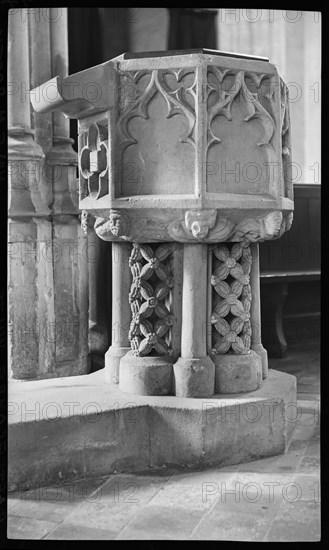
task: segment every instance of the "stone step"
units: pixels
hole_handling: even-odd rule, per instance
[[[175,467],[203,469],[212,466],[227,466],[284,453],[298,416],[296,412],[296,377],[270,369],[267,379],[259,390],[243,394],[215,395],[210,398],[180,398],[173,396],[136,396],[123,393],[116,385],[104,383],[104,369],[88,375],[66,378],[16,382],[9,385],[8,481],[9,491],[25,490],[30,488],[118,472],[131,472],[149,468]]]

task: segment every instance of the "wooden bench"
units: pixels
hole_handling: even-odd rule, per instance
[[[271,357],[284,357],[287,350],[287,343],[283,326],[289,323],[291,327],[307,323],[313,316],[318,322],[320,314],[320,185],[315,184],[309,185],[294,185],[295,204],[294,221],[291,229],[281,239],[260,243],[261,308],[262,312],[262,342]],[[299,342],[303,343],[303,333],[299,330]]]
[[[285,357],[287,349],[287,343],[284,331],[284,320],[299,320],[308,317],[319,317],[320,313],[316,298],[315,303],[313,308],[304,310],[285,312],[285,304],[289,291],[290,285],[303,282],[308,283],[320,280],[320,271],[300,271],[288,273],[278,272],[277,273],[265,272],[261,273],[262,324],[262,330],[263,344],[271,357]]]

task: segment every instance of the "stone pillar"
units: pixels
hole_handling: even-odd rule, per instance
[[[120,360],[130,349],[130,342],[128,336],[131,319],[131,313],[129,299],[129,295],[131,284],[131,275],[129,267],[129,259],[132,246],[128,243],[114,243],[112,245],[112,336],[111,345],[105,355],[105,378],[107,382],[119,383],[119,368]]]
[[[9,378],[37,378],[39,374],[39,364],[45,357],[40,344],[51,310],[46,305],[49,297],[45,292],[45,285],[52,282],[52,274],[48,264],[44,265],[44,273],[38,272],[41,259],[41,244],[47,234],[49,209],[42,199],[40,192],[40,177],[42,169],[43,150],[34,140],[34,132],[31,128],[31,114],[28,96],[30,72],[27,15],[27,9],[9,10],[8,33],[8,122],[9,197],[8,222],[8,310],[9,332]],[[53,347],[50,342],[47,351],[47,359],[52,358]],[[46,369],[47,362],[42,364],[42,370]]]
[[[88,373],[90,369],[90,362],[88,344],[88,262],[87,238],[81,227],[78,206],[78,181],[76,172],[78,161],[78,156],[72,147],[73,141],[69,136],[69,120],[60,112],[53,112],[53,140],[52,147],[47,154],[46,160],[51,178],[53,196],[52,209],[52,222],[54,254],[54,282],[55,304],[54,311],[57,330],[56,347],[56,369],[59,376],[64,376]],[[64,78],[68,73],[68,47],[67,8],[49,8],[50,30],[51,66],[52,77],[57,76]]]
[[[266,349],[263,347],[261,339],[261,316],[260,293],[260,277],[259,254],[259,243],[253,243],[250,245],[252,257],[252,261],[250,275],[250,281],[252,297],[250,314],[251,320],[251,349],[255,351],[261,358],[262,362],[262,376],[263,380],[267,378],[268,372],[268,358]]]
[[[207,353],[206,336],[207,328],[207,244],[185,244],[183,256],[183,280],[182,315],[181,356],[174,365],[175,395],[182,397],[198,397],[209,396],[214,393],[215,367]]]
[[[109,330],[111,315],[110,311],[111,307],[111,281],[112,277],[111,270],[111,245],[101,240],[91,227],[88,231],[87,235],[88,241],[88,261],[89,283],[89,351],[91,356],[92,366],[93,370],[104,367],[104,355],[108,348],[109,336]],[[108,303],[110,297],[110,305]]]
[[[67,75],[67,31],[66,8],[37,8],[29,10],[9,10],[8,98],[9,114],[9,274],[10,360],[12,377],[17,378],[44,378],[82,374],[89,371],[88,346],[88,290],[86,237],[81,233],[78,206],[78,194],[76,173],[77,155],[72,148],[72,141],[69,137],[69,123],[61,113],[54,114],[33,112],[32,120],[28,93],[30,85],[34,88],[54,74]],[[45,99],[41,94],[31,92],[31,97],[38,105]]]

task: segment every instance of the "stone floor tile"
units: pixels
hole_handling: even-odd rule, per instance
[[[310,437],[310,441],[313,441],[320,440],[321,433],[320,430],[320,426],[319,424],[315,426],[315,428]]]
[[[191,540],[197,540],[244,541],[262,541],[269,527],[270,519],[254,517],[253,515],[223,512],[218,516],[208,515],[197,528],[195,532],[190,536]]]
[[[14,516],[10,514],[7,518],[7,539],[24,539],[35,540],[43,538],[46,534],[50,532],[57,524],[53,522],[40,520],[29,518]]]
[[[190,537],[192,539],[203,540],[226,540],[249,541],[259,541],[264,539],[272,521],[276,514],[280,506],[280,500],[275,500],[270,502],[266,495],[257,490],[257,498],[255,493],[251,492],[236,491],[234,495],[227,494],[224,501],[222,499],[218,500],[208,514],[207,513]]]
[[[315,440],[311,439],[308,443],[306,447],[305,454],[305,456],[318,457],[320,457],[320,440],[318,439]]]
[[[296,454],[299,456],[304,455],[308,442],[307,440],[292,439],[290,442],[287,452],[287,454],[291,454],[292,452],[295,456]]]
[[[102,529],[113,532],[118,532],[126,526],[132,519],[143,507],[161,488],[165,482],[162,478],[156,478],[144,476],[135,476],[131,474],[118,474],[110,477],[106,483],[101,487],[93,501],[88,502],[86,501],[75,508],[64,523],[72,523],[76,525],[86,525],[91,528]]]
[[[307,500],[300,500],[296,502],[290,502],[284,501],[281,506],[279,511],[271,526],[267,535],[266,540],[270,542],[278,541],[282,542],[315,541],[320,541],[320,510],[319,503]]]
[[[246,512],[250,514],[252,510],[256,510],[261,500],[263,510],[271,508],[275,505],[279,507],[286,494],[289,494],[290,487],[294,482],[295,474],[275,473],[263,472],[262,474],[254,472],[239,472],[235,477],[226,483],[219,486],[217,502],[229,505],[241,503],[239,508],[244,510],[244,507],[250,503],[251,508],[247,508]],[[204,494],[208,493],[205,489]]]
[[[20,503],[20,498],[19,498],[8,496],[7,501],[7,509],[8,511],[14,506],[19,503]]]
[[[128,539],[135,538],[137,540],[141,538],[150,540],[154,538],[186,539],[190,535],[197,524],[203,516],[203,511],[187,509],[183,507],[168,507],[152,505],[152,500],[148,505],[143,508],[120,534],[117,539]]]
[[[76,505],[85,501],[89,502],[98,498],[98,492],[101,486],[105,482],[104,478],[96,478],[93,480],[81,480],[56,486],[46,487],[37,487],[32,490],[19,492],[15,494],[15,504],[11,509],[11,514],[17,516],[42,520],[49,520],[56,523],[63,520],[75,509]]]
[[[130,503],[107,501],[106,503],[105,501],[81,505],[75,509],[63,523],[64,524],[73,524],[77,526],[87,526],[93,529],[100,529],[117,533],[123,529],[143,507],[143,504],[137,503]]]
[[[219,483],[227,480],[231,478],[236,472],[239,466],[239,465],[223,468],[212,468],[208,470],[197,471],[181,473],[173,476],[168,480],[167,485],[183,486],[198,487],[203,483]]]
[[[245,463],[240,465],[239,472],[251,472],[262,473],[266,472],[274,474],[288,474],[294,472],[298,463],[302,459],[298,451],[284,454],[255,461],[249,463]]]
[[[219,489],[218,483],[208,483],[203,482],[193,486],[186,486],[171,484],[164,487],[155,495],[149,503],[149,505],[156,506],[173,507],[171,508],[182,507],[188,510],[200,510],[205,511],[209,509],[217,497]]]
[[[305,456],[302,458],[298,471],[302,473],[307,473],[313,475],[318,473],[320,469],[320,458],[316,456]]]
[[[316,475],[299,474],[299,473],[295,475],[294,481],[298,487],[298,493],[296,493],[296,498],[298,497],[299,500],[306,500],[313,501],[319,503],[321,496],[321,489],[320,474]]]
[[[312,424],[314,425],[298,425],[293,432],[292,436],[292,440],[300,440],[309,441],[312,437],[316,429],[316,425]]]
[[[63,523],[58,525],[49,533],[43,539],[50,540],[113,540],[117,535],[117,533],[106,530],[94,528],[91,528],[87,526],[77,525],[69,523]]]

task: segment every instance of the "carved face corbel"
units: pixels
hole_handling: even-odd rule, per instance
[[[265,238],[274,237],[280,233],[283,217],[282,212],[280,211],[276,211],[269,213],[264,219],[264,231],[263,238]]]
[[[130,219],[128,215],[121,211],[112,209],[110,212],[109,219],[103,218],[97,218],[95,225],[95,230],[99,237],[105,240],[109,237],[113,236],[118,238],[123,237],[123,238],[128,236],[130,231],[131,225]]]
[[[186,212],[185,217],[185,225],[187,229],[191,232],[194,238],[198,240],[202,240],[206,238],[210,230],[215,224],[217,216],[217,210],[207,210],[205,211],[190,211]]]
[[[129,232],[131,223],[130,224],[130,219],[128,215],[127,215],[121,211],[117,210],[111,210],[110,214],[109,223],[109,228],[112,234],[117,237],[127,236]]]

